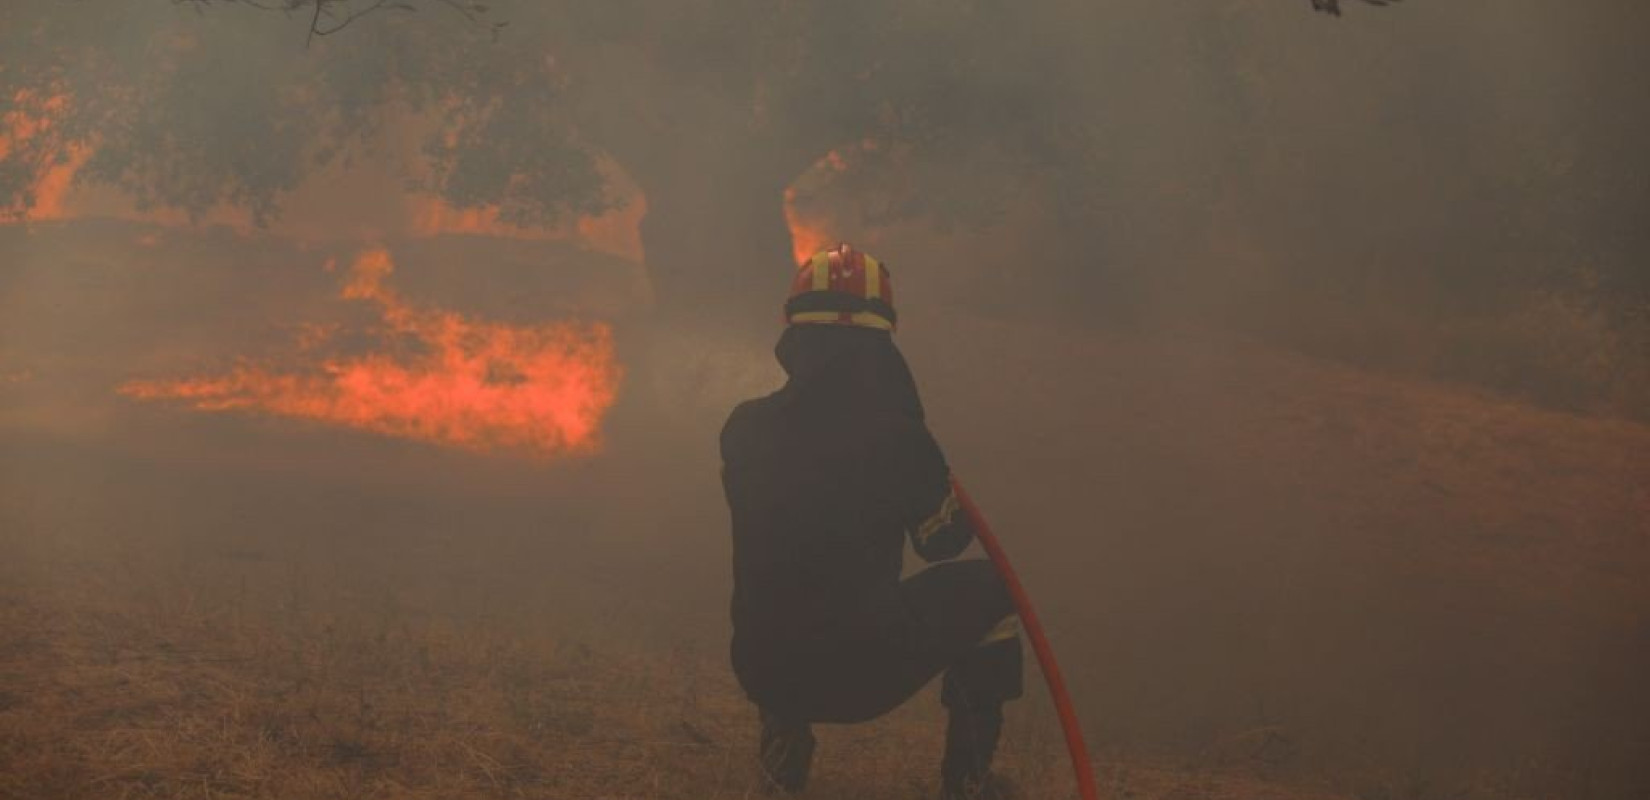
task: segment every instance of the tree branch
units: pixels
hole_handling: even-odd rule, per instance
[[[1311,0],[1313,10],[1323,12],[1336,17],[1341,16],[1340,0]],[[1402,0],[1360,0],[1364,3],[1375,6],[1386,6]]]
[[[416,11],[416,8],[405,2],[386,0],[378,0],[372,5],[360,11],[351,13],[336,25],[328,29],[321,29],[318,24],[321,10],[325,4],[325,0],[316,0],[317,13],[312,20],[309,38],[306,42],[306,50],[315,36],[328,36],[341,30],[356,20],[375,12],[382,10]]]
[[[313,7],[306,36],[305,50],[309,49],[316,37],[324,37],[338,32],[357,20],[379,11],[390,10],[413,12],[420,10],[416,0],[377,0],[361,10],[348,10],[353,4],[352,0],[171,0],[175,4],[188,4],[199,10],[217,3],[227,5],[238,4],[264,11],[278,11],[288,15],[306,7]],[[447,7],[461,15],[468,23],[479,25],[490,8],[478,0],[431,0]],[[495,39],[508,23],[503,21],[490,23],[490,29]],[[328,20],[340,19],[340,15],[333,10],[341,6],[346,12],[336,24],[328,25],[324,23],[323,16]]]
[[[323,0],[315,0],[315,11],[312,17],[306,42],[306,50],[309,49],[317,30],[321,14],[325,6]]]

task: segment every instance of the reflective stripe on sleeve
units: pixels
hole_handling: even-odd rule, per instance
[[[978,642],[977,646],[983,646],[1014,638],[1018,635],[1020,626],[1018,615],[1010,615],[1005,617],[1000,621]]]
[[[936,512],[920,524],[914,534],[916,540],[919,544],[924,543],[937,532],[951,523],[954,516],[960,507],[954,491],[949,492]]]

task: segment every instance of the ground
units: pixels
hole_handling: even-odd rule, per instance
[[[244,606],[195,607],[182,592],[120,607],[94,607],[60,596],[47,608],[11,595],[5,600],[0,665],[6,688],[0,703],[0,798],[508,798],[729,798],[758,796],[752,770],[753,716],[718,661],[694,655],[607,649],[502,625],[419,623],[382,615],[303,611],[251,620]],[[932,796],[939,743],[930,696],[870,725],[824,729],[811,798],[900,798]],[[1326,798],[1338,795],[1276,785],[1228,768],[1190,771],[1140,760],[1118,761],[1102,756],[1100,775],[1111,798]],[[1070,780],[1053,741],[1023,733],[1011,738],[1003,764],[1035,797],[1070,796]]]
[[[657,384],[633,374],[600,458],[546,461],[467,453],[278,419],[205,414],[127,401],[112,392],[120,380],[254,352],[337,291],[309,253],[238,249],[235,281],[211,243],[81,252],[75,238],[36,236],[2,262],[0,294],[14,311],[0,332],[0,794],[2,798],[713,797],[752,797],[754,719],[726,669],[727,537],[716,477],[714,429],[730,403],[777,380],[763,344],[721,342],[710,332],[673,331],[670,363],[689,365],[661,402]],[[1107,798],[1638,798],[1650,791],[1650,587],[1650,427],[1536,409],[1467,388],[1370,373],[1201,330],[1075,331],[910,304],[899,335],[948,458],[997,528],[1049,624],[1092,743]],[[814,797],[921,798],[934,792],[941,717],[931,690],[885,720],[824,731]],[[1005,764],[1035,798],[1071,796],[1057,730],[1043,694],[1012,708]],[[506,319],[524,309],[463,309]],[[926,296],[919,280],[906,280],[903,297]]]

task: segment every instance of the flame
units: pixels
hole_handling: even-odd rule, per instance
[[[34,205],[26,215],[29,220],[60,220],[70,216],[64,203],[76,175],[92,154],[91,148],[78,143],[65,146],[62,158],[53,158],[51,164],[41,171],[34,185]]]
[[[477,451],[514,450],[542,456],[592,453],[599,449],[599,425],[616,396],[620,373],[615,361],[610,329],[606,325],[563,323],[522,326],[473,321],[453,312],[414,307],[384,284],[395,268],[389,253],[379,247],[360,253],[351,268],[340,297],[377,305],[391,350],[358,356],[325,358],[307,369],[283,370],[245,361],[223,375],[172,380],[134,380],[118,388],[122,395],[144,401],[179,401],[202,411],[236,411],[298,418]],[[336,329],[312,324],[301,329],[300,352],[313,351],[329,340]]]
[[[76,142],[61,143],[52,139],[54,130],[69,108],[70,98],[65,92],[43,95],[24,89],[16,92],[12,98],[13,108],[0,117],[0,161],[8,160],[16,150],[20,157],[28,158],[34,163],[27,165],[34,175],[27,192],[35,198],[31,208],[9,208],[7,215],[25,221],[62,219],[66,216],[65,199],[76,175],[92,154],[90,146]],[[39,153],[31,153],[26,148],[37,140],[44,142]]]
[[[398,202],[382,202],[386,185],[428,182],[428,166],[420,157],[424,133],[433,122],[407,110],[390,109],[384,112],[395,124],[385,125],[385,139],[365,158],[330,165],[308,176],[281,201],[285,212],[270,225],[271,231],[303,241],[338,240],[372,242],[400,236],[431,237],[446,234],[465,234],[509,239],[571,241],[582,247],[640,263],[644,260],[639,224],[647,209],[645,195],[619,164],[602,155],[596,160],[613,196],[624,200],[606,213],[580,217],[560,225],[523,227],[500,220],[498,205],[459,209],[429,193],[406,192]],[[22,222],[108,217],[179,229],[211,224],[250,234],[258,228],[247,210],[224,205],[191,213],[173,208],[140,208],[126,192],[111,186],[74,186],[74,178],[96,150],[97,141],[61,141],[60,132],[74,102],[68,92],[40,93],[25,89],[13,94],[12,107],[0,116],[0,160],[27,159],[33,205],[25,209],[0,197],[0,221]]]
[[[50,130],[66,110],[68,102],[67,94],[60,93],[37,100],[36,92],[22,88],[13,94],[13,108],[0,117],[0,160],[8,157],[12,149]]]
[[[536,240],[565,238],[561,231],[522,227],[503,222],[498,219],[499,209],[495,206],[464,209],[456,208],[433,196],[419,195],[408,197],[408,225],[411,233],[417,236],[434,236],[444,234],[462,234]]]
[[[408,229],[414,235],[468,234],[531,240],[572,240],[591,250],[616,256],[640,263],[646,259],[640,236],[640,221],[646,215],[647,204],[645,195],[618,163],[607,157],[598,156],[597,165],[613,195],[625,199],[616,208],[601,214],[582,216],[568,223],[553,227],[521,227],[499,220],[499,206],[491,205],[466,209],[455,208],[438,197],[428,194],[409,196],[407,200]]]
[[[819,159],[783,192],[784,215],[791,236],[794,263],[801,264],[818,251],[837,243],[829,230],[828,221],[804,212],[799,203],[798,187],[820,173],[841,173],[849,167],[845,158],[838,150],[832,150]]]
[[[797,209],[795,187],[790,187],[784,191],[784,212],[792,243],[793,263],[801,265],[815,253],[831,245],[831,237],[822,224],[817,221],[806,219]]]

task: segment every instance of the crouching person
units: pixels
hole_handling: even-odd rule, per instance
[[[974,539],[973,531],[952,490],[949,468],[926,426],[915,382],[892,337],[896,320],[887,268],[845,245],[817,254],[798,269],[786,307],[787,326],[774,350],[789,379],[778,392],[737,406],[722,431],[723,484],[732,519],[734,569],[732,661],[742,687],[758,707],[761,723],[759,762],[770,790],[798,792],[806,785],[814,748],[811,724],[864,722],[890,711],[939,675],[948,720],[941,774],[944,799],[1008,797],[1008,785],[991,771],[1006,702],[1022,695],[1022,657],[1011,598],[992,564],[982,560],[954,560]],[[901,579],[906,539],[921,558],[936,564],[905,580]]]

